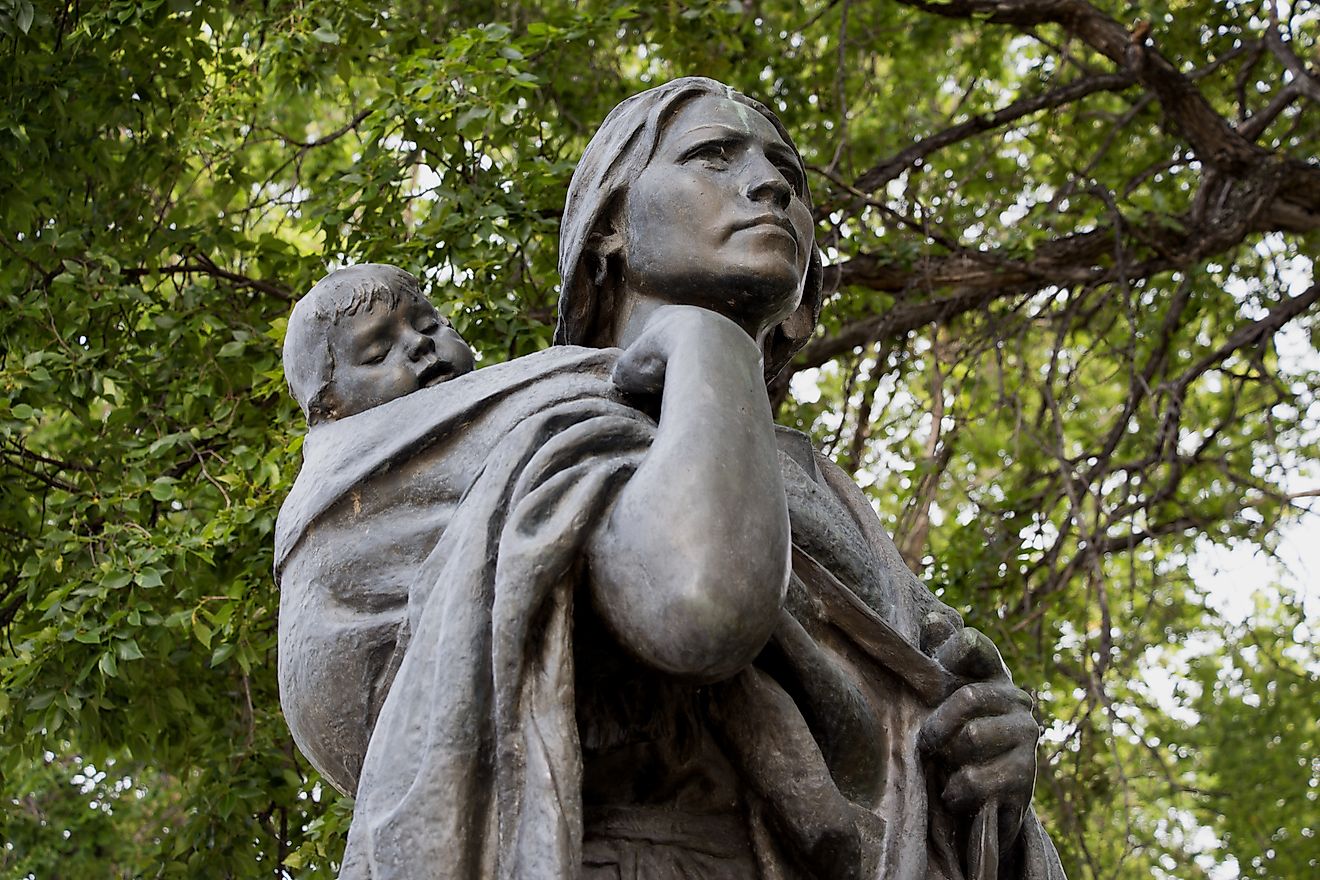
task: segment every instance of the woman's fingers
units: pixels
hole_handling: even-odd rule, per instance
[[[1024,745],[1003,754],[989,761],[966,766],[950,776],[941,797],[951,810],[961,813],[971,813],[990,800],[996,800],[1006,811],[1021,812],[1029,802],[1034,785],[1035,767],[1034,744],[1031,748]]]
[[[984,761],[1016,748],[1027,746],[1034,749],[1039,735],[1039,729],[1035,720],[1028,712],[1019,710],[1000,715],[975,719],[969,722],[949,740],[946,750],[954,766]]]
[[[621,390],[629,394],[658,394],[663,388],[667,362],[660,352],[649,346],[630,348],[623,353],[615,365],[612,376],[613,383]]]
[[[1031,696],[1010,684],[994,681],[990,682],[976,682],[958,689],[933,712],[923,725],[920,740],[922,747],[931,751],[944,751],[950,739],[972,720],[1022,711],[1031,707]]]
[[[974,628],[965,627],[944,640],[934,651],[935,658],[948,670],[959,677],[972,681],[1012,681],[996,647],[988,637]]]
[[[970,682],[952,693],[924,722],[919,741],[922,748],[939,756],[935,763],[947,776],[941,799],[955,813],[972,814],[988,804],[998,804],[997,825],[1001,842],[1010,842],[1018,835],[1033,788],[1036,768],[1035,752],[1039,731],[1031,712],[1032,698],[1014,685],[994,644],[974,628],[960,628],[932,614],[923,624],[922,648],[954,675]]]
[[[648,318],[640,335],[628,345],[615,365],[612,378],[615,385],[628,394],[658,394],[663,390],[669,357],[681,338],[697,332],[703,323],[722,321],[733,326],[727,319],[701,308],[690,306],[667,305],[656,309]]]
[[[923,652],[933,656],[937,648],[962,629],[961,622],[951,613],[942,613],[938,611],[933,611],[926,616],[921,626],[920,633],[920,646]]]

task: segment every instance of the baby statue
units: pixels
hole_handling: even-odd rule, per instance
[[[351,416],[416,391],[471,372],[474,368],[474,354],[447,319],[422,295],[417,279],[399,268],[382,264],[362,264],[334,271],[317,283],[295,306],[290,317],[282,356],[289,387],[311,427]]]

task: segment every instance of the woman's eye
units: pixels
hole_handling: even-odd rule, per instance
[[[428,335],[436,332],[441,326],[439,322],[432,320],[424,322],[417,327],[418,332]]]
[[[384,362],[388,355],[388,349],[384,350],[368,352],[360,362],[364,365],[378,365]]]
[[[789,163],[780,163],[777,167],[781,174],[791,187],[796,194],[801,195],[804,188],[804,181],[800,171],[796,165]]]
[[[731,149],[728,144],[720,142],[714,142],[701,145],[690,151],[684,159],[703,161],[710,163],[727,163],[731,156]]]

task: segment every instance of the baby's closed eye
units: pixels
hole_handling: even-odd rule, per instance
[[[388,355],[390,350],[389,346],[373,346],[362,353],[358,360],[361,365],[377,365],[384,362]]]

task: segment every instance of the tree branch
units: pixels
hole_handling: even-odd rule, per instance
[[[1132,282],[1192,264],[1238,245],[1250,231],[1277,228],[1277,196],[1292,177],[1276,162],[1264,162],[1238,178],[1208,172],[1190,211],[1169,223],[1169,218],[1153,217],[1140,224],[1119,216],[1114,226],[1071,235],[1040,245],[1030,259],[1005,259],[994,253],[961,249],[958,253],[923,257],[908,265],[862,253],[838,266],[839,286],[856,286],[896,294],[897,303],[887,311],[852,322],[830,336],[813,340],[795,360],[794,369],[817,366],[855,347],[886,336],[895,338],[927,324],[948,321],[964,313],[987,307],[996,300],[1034,293],[1048,288]],[[1145,259],[1129,261],[1114,258],[1134,247],[1145,251]],[[1306,228],[1320,226],[1319,213]]]
[[[1264,40],[1265,44],[1275,56],[1293,76],[1292,83],[1300,93],[1312,101],[1320,103],[1320,80],[1308,70],[1304,62],[1292,51],[1290,42],[1284,42],[1276,20],[1265,31]]]
[[[1081,79],[1055,90],[1016,101],[993,113],[977,116],[918,141],[861,175],[853,186],[863,192],[873,192],[934,152],[979,134],[999,128],[1030,114],[1072,103],[1086,96],[1103,91],[1120,91],[1131,86],[1134,80],[1126,74],[1111,74]]]
[[[369,107],[358,112],[342,127],[324,136],[308,141],[301,141],[273,129],[268,129],[288,146],[296,146],[302,152],[334,142],[359,126],[371,112],[371,108]]]
[[[1301,294],[1284,300],[1268,312],[1265,317],[1240,327],[1220,346],[1200,359],[1170,385],[1175,396],[1184,393],[1193,381],[1240,349],[1255,346],[1274,334],[1284,325],[1320,301],[1320,281]]]
[[[123,276],[133,279],[156,275],[183,275],[200,274],[224,280],[241,287],[253,289],[291,303],[294,299],[292,292],[272,282],[253,278],[220,268],[205,255],[194,255],[194,262],[186,262],[158,268],[127,268],[122,270]]]
[[[905,5],[947,18],[984,20],[993,23],[1030,26],[1048,22],[1057,24],[1115,63],[1118,70],[1150,89],[1160,101],[1166,122],[1186,139],[1201,163],[1236,177],[1264,161],[1278,162],[1286,167],[1292,182],[1281,198],[1306,215],[1320,213],[1320,166],[1275,155],[1251,142],[1219,115],[1190,79],[1149,44],[1149,26],[1130,31],[1084,0],[950,0],[941,3],[924,0],[897,0]]]

